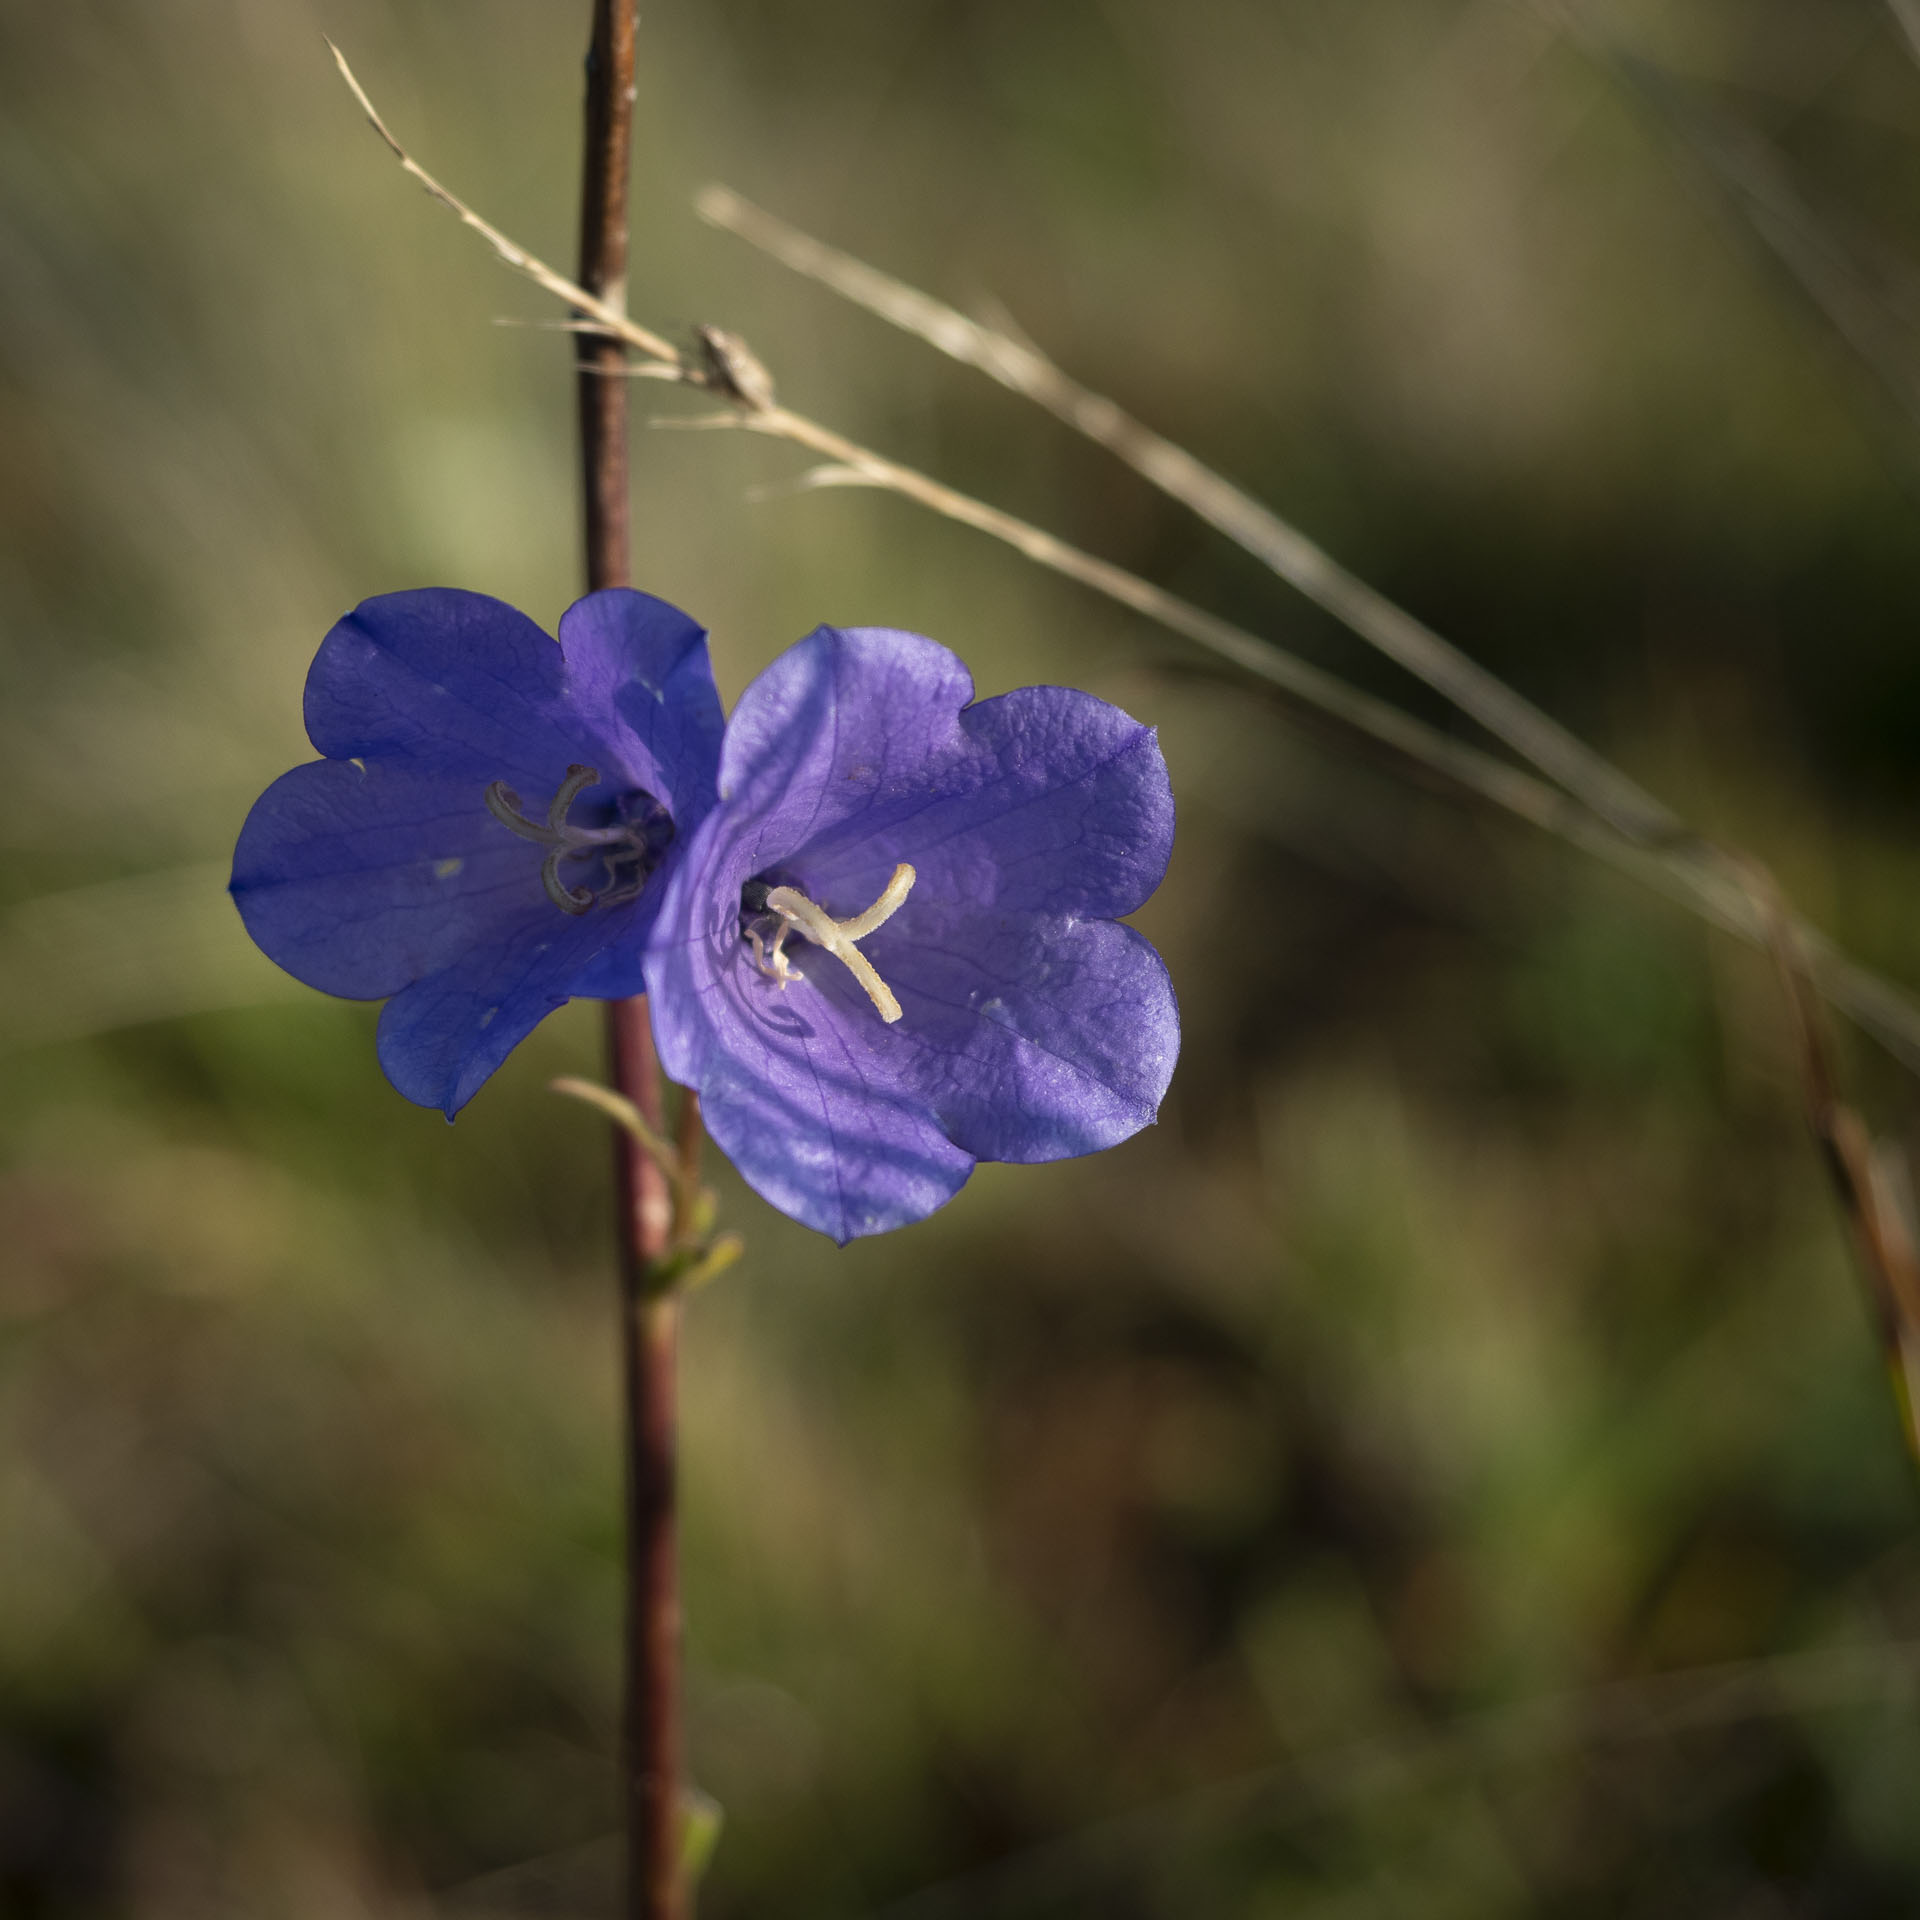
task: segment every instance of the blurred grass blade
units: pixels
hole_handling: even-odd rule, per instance
[[[1786,902],[1770,873],[1755,863],[1748,874],[1755,903],[1764,916],[1785,1005],[1807,1121],[1844,1214],[1886,1357],[1909,1450],[1920,1464],[1920,1428],[1915,1428],[1915,1362],[1920,1356],[1920,1240],[1915,1236],[1909,1187],[1891,1154],[1875,1145],[1863,1119],[1840,1096],[1838,1076],[1811,967]]]
[[[1920,62],[1920,0],[1889,0],[1889,6],[1916,60]]]
[[[1686,1733],[1901,1699],[1920,1676],[1920,1640],[1887,1640],[1674,1670],[1534,1698],[1435,1725],[1428,1733],[1405,1731],[1297,1753],[1284,1764],[1229,1777],[1068,1833],[886,1906],[870,1920],[977,1920],[999,1913],[1068,1912],[1102,1871],[1164,1863],[1181,1848],[1226,1831],[1270,1833],[1388,1796],[1430,1792],[1450,1780],[1527,1766],[1559,1753],[1600,1746],[1646,1750]]]
[[[1777,152],[1756,134],[1728,118],[1656,65],[1615,48],[1582,23],[1573,27],[1580,44],[1690,152],[1814,309],[1886,393],[1910,426],[1920,430],[1920,328],[1840,240],[1831,221],[1820,216],[1797,186]],[[1906,5],[1920,10],[1920,0],[1903,0]]]

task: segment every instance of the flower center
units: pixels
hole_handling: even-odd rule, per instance
[[[764,908],[782,922],[769,943],[750,925],[746,930],[756,966],[783,989],[794,979],[805,978],[794,970],[783,948],[789,934],[796,932],[846,965],[872,1001],[886,1025],[901,1020],[902,1008],[893,993],[855,944],[885,923],[903,904],[916,880],[915,868],[901,862],[874,903],[862,913],[845,920],[834,919],[796,887],[781,885],[766,892]]]
[[[583,915],[597,903],[611,905],[636,898],[673,838],[672,820],[666,809],[650,795],[636,790],[614,802],[612,823],[596,826],[575,825],[566,818],[579,795],[602,780],[597,768],[573,763],[548,807],[544,821],[532,819],[524,810],[520,796],[502,780],[489,783],[484,796],[488,812],[511,832],[548,849],[541,867],[542,884],[553,903],[569,914]],[[563,861],[598,858],[606,871],[607,885],[597,894],[588,886],[568,886],[559,873]]]

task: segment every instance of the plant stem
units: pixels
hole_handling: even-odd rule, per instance
[[[670,1244],[674,1226],[669,1188],[662,1170],[627,1131],[616,1128],[613,1136],[621,1255],[627,1511],[627,1599],[623,1701],[623,1802],[628,1834],[628,1920],[682,1920],[685,1910],[680,1869],[680,1619],[675,1521],[675,1385],[678,1302],[649,1286],[649,1271]],[[637,0],[596,0],[587,66],[579,282],[595,299],[624,310]],[[586,572],[589,591],[630,583],[628,384],[620,375],[626,354],[617,340],[582,335],[577,346]],[[643,997],[608,1005],[608,1046],[613,1083],[658,1134],[664,1125],[661,1079]]]
[[[1485,799],[1619,868],[1703,918],[1764,949],[1769,937],[1742,882],[1726,866],[1733,849],[1717,849],[1690,833],[1642,844],[1624,836],[1582,801],[1346,683],[1273,644],[1012,516],[878,455],[819,424],[715,381],[712,372],[526,251],[450,192],[400,146],[335,47],[336,63],[375,131],[410,175],[486,242],[499,259],[587,317],[571,324],[627,343],[643,356],[625,369],[629,375],[675,381],[719,393],[734,404],[729,413],[653,423],[697,428],[736,427],[771,434],[826,454],[832,465],[802,479],[801,486],[857,483],[885,488],[1013,546],[1030,560],[1078,581],[1195,641],[1261,680],[1300,714],[1330,718],[1343,731],[1378,745],[1455,788]],[[1900,1061],[1920,1073],[1920,1010],[1902,987],[1854,962],[1804,920],[1794,930],[1810,955],[1822,993]]]
[[[648,1269],[667,1249],[673,1224],[665,1177],[656,1163],[624,1129],[615,1129],[614,1144],[622,1257],[622,1330],[627,1492],[627,1594],[623,1699],[623,1795],[628,1845],[626,1912],[630,1920],[682,1920],[686,1910],[680,1872],[680,1612],[675,1514],[676,1361],[679,1303],[675,1293],[654,1291]],[[609,1047],[614,1085],[661,1124],[660,1078],[644,999],[636,998],[609,1004]]]

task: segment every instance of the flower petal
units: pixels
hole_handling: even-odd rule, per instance
[[[573,918],[554,912],[546,922],[526,920],[498,940],[471,947],[447,966],[411,984],[388,1001],[377,1026],[380,1065],[395,1088],[415,1103],[440,1108],[451,1120],[513,1049],[542,1019],[572,997],[575,982],[600,938],[589,917]]]
[[[1135,910],[1160,883],[1171,849],[1175,815],[1167,773],[1153,733],[1107,702],[1073,689],[1034,686],[969,706],[972,683],[957,658],[931,640],[890,630],[820,628],[770,667],[742,694],[722,757],[721,788],[734,815],[756,815],[750,873],[784,865],[811,895],[842,918],[869,903],[902,859],[916,866],[919,896],[953,904],[1113,918]]]
[[[948,1140],[918,1089],[900,1084],[897,1051],[863,997],[855,1009],[832,990],[821,994],[804,983],[784,992],[758,973],[708,969],[697,979],[684,946],[662,966],[657,952],[649,957],[648,976],[662,1059],[671,1078],[699,1088],[707,1131],[749,1184],[779,1210],[840,1242],[912,1223],[944,1204],[965,1183],[975,1158]]]
[[[558,635],[566,666],[566,696],[573,710],[598,728],[633,784],[654,795],[674,816],[677,838],[686,839],[714,803],[724,718],[710,663],[706,630],[673,605],[635,589],[597,591],[574,603],[561,618]]]
[[[866,902],[902,860],[916,867],[915,900],[937,906],[1113,919],[1136,909],[1159,886],[1171,851],[1175,815],[1167,773],[1154,731],[1090,694],[1038,686],[984,701],[958,715],[959,742],[934,772],[939,795],[917,809],[889,819],[882,813],[814,840],[791,864],[814,898]]]
[[[909,1223],[951,1198],[975,1159],[1034,1163],[1103,1150],[1153,1123],[1178,1051],[1178,1015],[1165,965],[1144,937],[1119,923],[1032,916],[922,915],[908,934],[894,931],[904,912],[862,944],[902,1003],[903,1019],[887,1026],[841,962],[803,943],[788,950],[800,978],[784,989],[750,965],[730,919],[701,940],[669,942],[676,915],[671,891],[647,960],[657,1042],[669,1077],[700,1089],[709,1131],[754,1188],[784,1212],[840,1240]]]
[[[886,1031],[899,1086],[916,1090],[953,1142],[979,1159],[1039,1163],[1112,1147],[1154,1121],[1177,1057],[1180,1023],[1166,966],[1142,935],[1114,921],[1018,915],[991,916],[926,908],[907,925],[904,913],[867,939],[864,950],[901,1000],[903,1018]],[[809,956],[807,971],[817,981],[830,961]]]
[[[268,955],[298,978],[324,991],[359,998],[381,998],[445,964],[464,949],[504,937],[520,919],[560,920],[540,881],[541,849],[519,839],[487,814],[473,780],[418,772],[410,763],[377,759],[364,764],[330,759],[296,768],[275,782],[250,811],[236,848],[231,890],[250,934]]]
[[[488,783],[501,778],[543,796],[555,790],[569,765],[591,755],[611,784],[645,789],[692,828],[712,802],[723,719],[701,628],[681,611],[650,595],[621,588],[585,596],[562,617],[560,646],[524,615],[490,596],[453,589],[424,589],[371,598],[334,625],[317,654],[306,689],[306,723],[315,748],[332,759],[402,757],[416,766]]]
[[[840,826],[858,830],[879,808],[887,817],[916,810],[938,794],[932,772],[954,747],[959,709],[972,697],[972,682],[964,666],[949,650],[919,635],[882,629],[843,630],[822,626],[782,654],[746,688],[729,721],[719,771],[719,794],[741,840],[747,874],[759,871]]]
[[[577,753],[579,740],[552,723],[565,669],[561,650],[535,623],[502,601],[464,590],[431,588],[378,596],[363,602],[330,629],[309,672],[305,697],[305,722],[315,748],[332,759],[402,756],[421,770],[458,775],[480,785],[501,777],[546,797]]]

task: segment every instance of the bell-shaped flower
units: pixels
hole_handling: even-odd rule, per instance
[[[1165,967],[1143,936],[1118,922],[1156,889],[1170,856],[1174,806],[1154,732],[1092,695],[1055,687],[1031,687],[976,703],[968,671],[948,649],[910,632],[819,627],[751,683],[728,722],[719,771],[720,798],[670,878],[645,962],[656,1037],[668,1075],[700,1092],[707,1128],[752,1187],[784,1212],[842,1242],[920,1219],[952,1197],[979,1160],[1039,1162],[1111,1147],[1154,1120],[1178,1053],[1178,1013]]]
[[[331,994],[387,1001],[377,1028],[380,1063],[400,1093],[453,1115],[544,1016],[573,996],[618,998],[644,990],[640,955],[674,865],[713,803],[722,718],[702,628],[668,603],[625,588],[588,594],[562,616],[558,645],[526,616],[488,595],[430,588],[367,599],[327,634],[307,678],[304,719],[321,759],[282,775],[252,808],[236,848],[231,890],[250,934],[268,955],[296,977]]]

